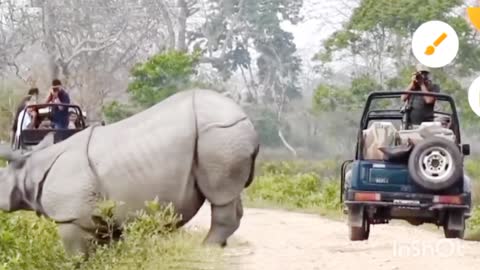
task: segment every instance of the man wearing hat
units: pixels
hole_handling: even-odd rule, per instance
[[[402,101],[408,101],[411,109],[410,113],[410,117],[411,125],[419,125],[424,122],[434,121],[434,107],[436,99],[432,96],[425,96],[405,94],[401,96]],[[429,77],[430,73],[429,69],[425,65],[418,64],[416,67],[416,72],[413,74],[411,82],[405,91],[416,91],[440,93],[440,89],[438,85],[433,83],[432,82]]]

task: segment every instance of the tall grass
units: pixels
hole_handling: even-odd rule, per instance
[[[246,190],[246,203],[248,206],[269,207],[278,207],[286,209],[295,210],[299,209],[329,215],[333,213],[340,213],[340,192],[338,182],[335,177],[338,167],[336,163],[332,161],[327,161],[315,163],[304,161],[295,162],[291,161],[282,161],[280,162],[268,162],[260,163],[258,174],[252,185]]]
[[[173,225],[177,219],[172,207],[161,207],[156,203],[150,203],[145,211],[140,212],[137,218],[124,228],[124,236],[118,241],[102,245],[93,243],[91,256],[85,261],[78,257],[71,257],[66,255],[57,233],[56,226],[53,222],[44,218],[40,218],[29,212],[20,212],[0,215],[0,269],[21,269],[25,270],[34,269],[80,269],[84,270],[123,269],[219,269],[223,266],[220,257],[220,248],[201,246],[203,235],[176,229]]]

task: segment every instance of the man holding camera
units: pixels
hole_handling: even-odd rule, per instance
[[[435,97],[431,96],[426,96],[405,94],[401,96],[401,101],[408,101],[407,107],[410,111],[410,125],[419,125],[423,122],[434,121],[434,113]],[[417,72],[413,74],[411,82],[405,91],[421,91],[426,93],[430,92],[439,93],[440,89],[437,84],[433,84],[429,77],[430,73],[429,69],[420,64],[416,66]]]

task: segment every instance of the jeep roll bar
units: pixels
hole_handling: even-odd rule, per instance
[[[77,112],[81,122],[83,126],[86,126],[84,115],[84,114],[80,106],[73,104],[65,104],[59,103],[61,104],[53,103],[42,103],[38,104],[32,104],[25,107],[24,110],[28,108],[34,108],[39,111],[39,110],[47,108],[48,109],[59,106],[66,107],[68,111],[71,108],[75,109],[76,113]],[[20,127],[23,126],[24,118],[25,120],[25,116],[24,114],[21,120]]]
[[[440,114],[451,116],[452,129],[456,136],[457,143],[461,142],[460,126],[455,102],[450,95],[430,92],[427,93],[419,91],[394,91],[390,92],[386,91],[376,91],[378,92],[373,92],[368,95],[363,111],[360,123],[360,128],[357,137],[357,144],[355,156],[356,159],[363,158],[358,155],[362,155],[361,151],[363,143],[362,136],[362,131],[368,127],[369,120],[374,119],[389,119],[402,120],[404,115],[402,114],[399,107],[398,111],[390,109],[380,110],[370,110],[371,105],[373,100],[384,99],[400,99],[401,95],[405,94],[423,96],[432,96],[439,100],[448,102],[450,105],[452,113],[451,114],[440,112],[434,112]],[[372,116],[372,114],[379,114],[376,116]]]

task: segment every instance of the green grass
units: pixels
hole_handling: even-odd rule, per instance
[[[323,163],[313,163],[304,161],[300,162],[287,162],[283,161],[278,163],[272,162],[261,163],[259,172],[251,186],[247,189],[245,197],[247,206],[251,207],[270,208],[276,208],[314,213],[333,218],[337,218],[341,216],[340,194],[338,183],[335,179],[335,175],[337,166],[333,162],[327,161]]]
[[[176,219],[171,208],[160,208],[151,203],[145,212],[140,213],[138,217],[125,228],[125,236],[119,241],[106,245],[94,245],[93,253],[87,261],[82,261],[78,269],[84,270],[103,269],[153,269],[221,269],[223,265],[220,248],[202,246],[201,242],[205,234],[198,232],[189,232],[185,230],[178,230],[171,226]],[[70,257],[66,255],[57,233],[56,226],[53,222],[44,218],[40,218],[29,212],[18,212],[11,214],[0,214],[0,221],[0,269],[20,269],[24,270],[35,269],[73,269],[82,260],[77,257]]]

